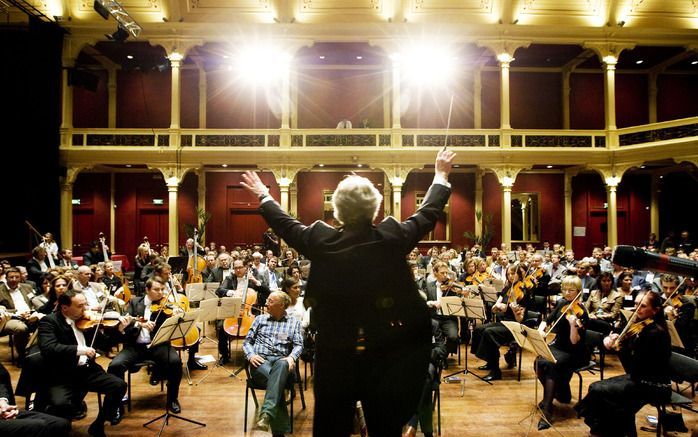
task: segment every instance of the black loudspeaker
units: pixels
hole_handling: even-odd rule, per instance
[[[72,68],[68,70],[68,82],[69,86],[80,87],[88,90],[92,92],[96,92],[98,87],[99,81],[99,76],[88,71]]]

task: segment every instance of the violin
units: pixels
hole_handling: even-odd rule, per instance
[[[654,322],[654,318],[648,318],[638,322],[627,325],[630,327],[625,330],[621,334],[616,340],[614,344],[614,349],[618,350],[622,349],[631,339],[635,338],[648,326]]]
[[[85,311],[83,317],[75,321],[75,324],[78,329],[82,331],[88,330],[96,327],[113,328],[118,326],[120,322],[120,316],[118,312],[112,311],[107,311],[100,318],[100,314],[92,311]]]
[[[441,285],[446,287],[446,290],[442,290],[443,295],[447,295],[451,293],[462,295],[469,292],[466,287],[465,283],[449,279],[441,284]]]
[[[541,266],[536,269],[531,274],[527,275],[524,281],[524,285],[529,289],[536,287],[540,278],[544,275],[544,270]]]
[[[524,282],[518,281],[512,285],[507,293],[507,304],[514,303],[518,303],[525,295]]]
[[[174,296],[171,301],[168,296],[164,297],[159,301],[155,302],[151,305],[151,313],[156,314],[154,318],[151,316],[156,321],[160,314],[164,314],[166,318],[170,317],[175,314],[182,314],[188,311],[190,307],[188,299],[186,297],[174,292]],[[170,342],[171,346],[177,349],[181,349],[192,346],[199,342],[200,338],[200,334],[198,329],[196,326],[192,326],[192,328],[187,332],[183,338],[175,339]]]

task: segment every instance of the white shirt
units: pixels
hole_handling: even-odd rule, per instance
[[[138,344],[149,344],[151,341],[151,332],[145,328],[141,327],[137,341]],[[151,312],[151,308],[152,302],[147,295],[143,301],[145,306],[144,317],[145,320],[148,321],[150,320]]]
[[[21,291],[19,287],[13,290],[9,290],[11,296],[14,304],[14,308],[16,309],[17,313],[21,313],[30,312],[31,310],[27,304]]]
[[[85,296],[87,301],[88,307],[92,308],[100,305],[98,292],[93,289],[89,282],[88,285],[82,288],[82,292]]]
[[[74,321],[71,319],[66,319],[66,322],[72,329],[76,338],[78,346],[77,350],[77,354],[79,357],[78,366],[83,366],[87,364],[88,358],[85,354],[87,349],[87,347],[84,335],[76,326]]]

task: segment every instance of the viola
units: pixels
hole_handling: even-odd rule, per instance
[[[169,317],[175,314],[182,314],[188,311],[190,307],[188,299],[184,296],[174,292],[174,298],[171,300],[164,296],[159,302],[154,302],[151,306],[151,313],[156,314],[154,318],[156,321],[159,313]],[[183,338],[173,340],[170,342],[171,346],[177,349],[181,349],[192,346],[199,342],[200,338],[200,334],[198,328],[193,325]]]

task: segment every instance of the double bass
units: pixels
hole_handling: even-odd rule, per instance
[[[193,256],[189,258],[187,268],[187,279],[186,284],[199,283],[203,282],[202,274],[201,273],[204,268],[205,270],[206,264],[205,259],[197,253],[198,239],[198,229],[194,227],[194,235],[193,237],[194,241]]]

